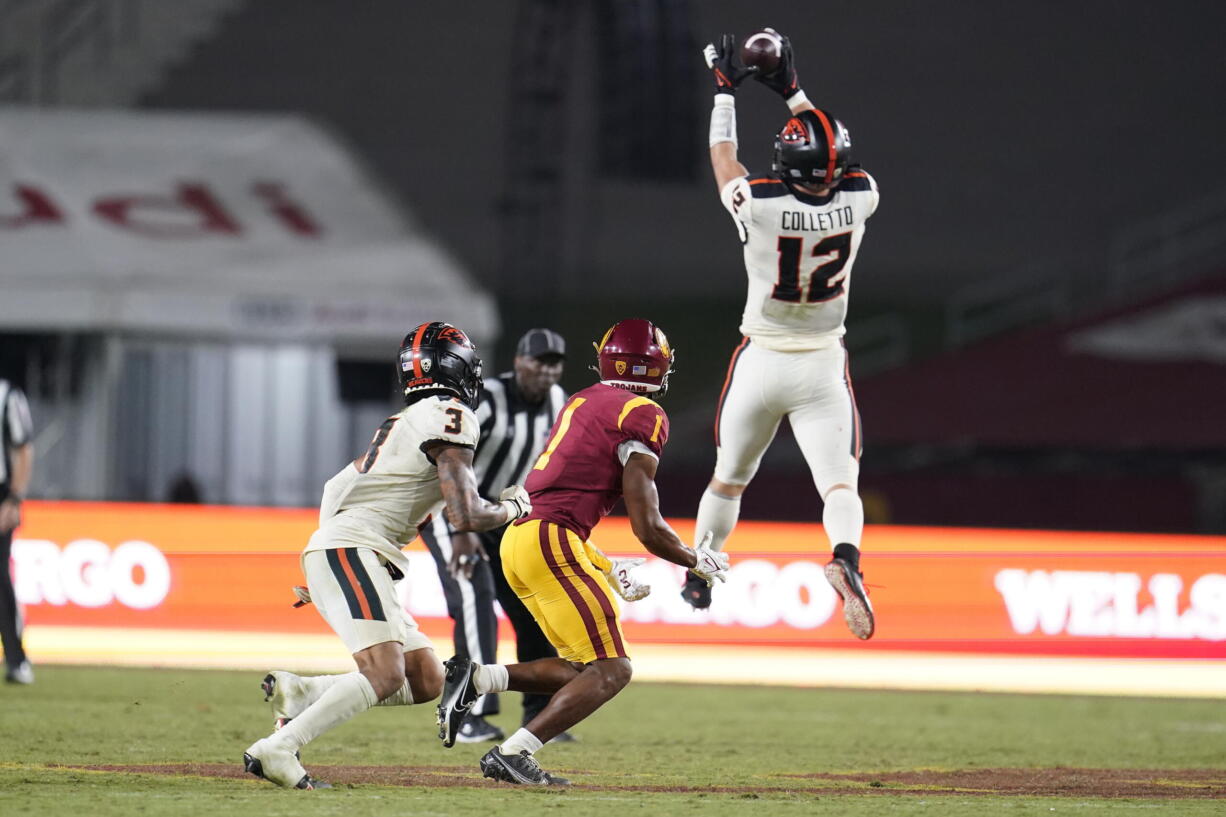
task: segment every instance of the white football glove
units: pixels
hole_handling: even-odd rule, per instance
[[[611,559],[611,566],[605,573],[610,585],[619,596],[627,601],[633,602],[646,597],[651,591],[651,586],[640,583],[630,574],[631,570],[645,562],[645,558],[631,558],[627,559]]]
[[[525,517],[532,511],[532,505],[528,494],[522,486],[515,485],[505,488],[500,495],[500,502],[506,510],[508,522]]]
[[[694,574],[707,581],[708,586],[712,586],[717,578],[721,582],[726,582],[726,574],[729,567],[729,557],[724,553],[710,548],[710,543],[714,535],[709,531],[704,538],[695,549],[697,560],[696,565],[689,570]]]

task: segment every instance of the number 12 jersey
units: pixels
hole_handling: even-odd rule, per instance
[[[748,294],[740,331],[756,344],[777,351],[801,351],[826,348],[843,336],[851,273],[865,230],[865,223],[878,207],[879,192],[871,175],[854,165],[837,185],[824,196],[810,195],[771,176],[744,176],[728,182],[721,191],[721,200],[736,222],[744,247],[744,258],[748,279]]]

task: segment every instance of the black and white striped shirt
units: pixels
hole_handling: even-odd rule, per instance
[[[566,399],[565,391],[557,384],[552,386],[545,400],[535,405],[526,403],[520,395],[513,371],[486,380],[477,413],[481,434],[473,463],[480,495],[495,502],[502,490],[511,485],[522,485],[534,463],[546,444],[549,432]]]
[[[11,450],[31,442],[33,427],[27,401],[22,391],[5,380],[0,379],[0,444],[0,497],[7,496],[11,471]]]

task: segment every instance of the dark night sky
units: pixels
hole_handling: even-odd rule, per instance
[[[835,112],[851,127],[857,158],[878,178],[883,196],[856,269],[856,300],[939,303],[957,284],[1009,273],[1021,265],[1072,254],[1100,256],[1114,231],[1226,186],[1226,153],[1220,146],[1226,111],[1225,3],[1183,2],[898,3],[834,1],[816,3],[716,0],[691,3],[697,46],[725,29],[742,34],[769,24],[791,35],[809,98]],[[263,0],[241,20],[247,28],[210,52],[148,104],[157,106],[306,110],[333,124],[360,149],[377,172],[483,281],[494,281],[498,265],[497,201],[503,178],[507,76],[516,4],[509,2],[421,3]],[[576,33],[570,137],[557,158],[569,170],[564,219],[556,231],[566,250],[558,281],[562,293],[582,298],[596,282],[678,296],[694,291],[737,297],[744,287],[734,230],[717,202],[704,160],[709,92],[704,78],[694,92],[699,171],[692,185],[595,181],[590,174],[596,108],[593,73],[619,70],[596,50],[589,18]],[[753,84],[739,95],[741,156],[751,170],[768,170],[771,138],[787,112],[765,89]]]

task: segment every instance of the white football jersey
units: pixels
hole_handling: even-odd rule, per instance
[[[481,433],[475,413],[465,404],[452,397],[430,396],[420,399],[388,419],[377,430],[366,453],[340,471],[325,484],[320,512],[320,528],[311,538],[304,552],[332,548],[358,546],[372,548],[404,571],[409,565],[400,548],[417,535],[417,528],[443,499],[436,466],[423,451],[424,444],[436,440],[475,449]]]
[[[729,181],[721,191],[721,200],[736,222],[743,244],[748,283],[748,294],[740,331],[755,343],[777,351],[802,351],[825,347],[843,336],[851,273],[865,230],[865,223],[878,207],[879,195],[875,180],[864,170],[854,166],[831,192],[821,197],[803,193],[770,176],[746,176]]]

